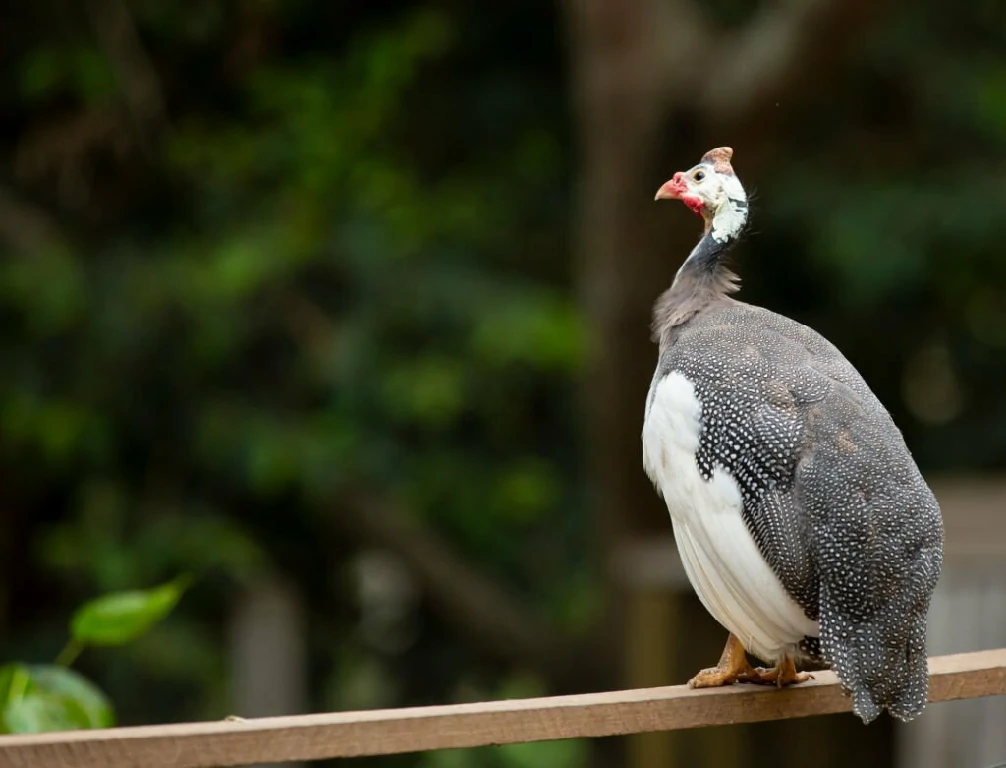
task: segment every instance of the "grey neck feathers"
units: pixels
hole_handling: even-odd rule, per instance
[[[686,322],[705,307],[739,290],[739,277],[724,264],[726,252],[736,241],[743,231],[747,218],[747,202],[730,200],[726,205],[733,206],[730,227],[717,226],[718,212],[695,247],[680,268],[670,288],[661,295],[654,307],[653,322],[653,340],[662,343],[670,331]]]

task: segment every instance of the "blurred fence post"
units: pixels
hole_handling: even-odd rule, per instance
[[[232,714],[247,718],[300,714],[308,710],[306,678],[306,642],[303,612],[299,595],[280,577],[273,575],[265,577],[247,589],[237,602],[230,624]],[[286,763],[287,768],[301,764]],[[259,768],[275,768],[263,765]]]

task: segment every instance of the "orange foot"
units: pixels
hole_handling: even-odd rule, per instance
[[[728,638],[719,662],[716,667],[705,669],[701,671],[688,682],[689,686],[693,688],[704,688],[725,686],[757,676],[757,672],[748,663],[744,647],[732,633]]]
[[[755,668],[737,679],[741,682],[768,685],[774,685],[778,687],[797,684],[813,679],[811,674],[803,672],[797,672],[793,659],[786,655],[772,668]]]

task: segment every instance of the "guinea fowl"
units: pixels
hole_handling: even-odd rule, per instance
[[[654,339],[659,345],[658,363],[646,401],[642,435],[644,468],[668,506],[681,563],[703,606],[730,633],[719,664],[690,680],[692,688],[744,682],[786,685],[805,681],[810,675],[796,670],[796,662],[830,665],[853,700],[853,711],[867,724],[884,711],[907,721],[921,714],[927,699],[926,614],[942,565],[943,527],[939,506],[916,466],[896,424],[856,370],[833,345],[807,326],[728,296],[738,289],[738,278],[724,265],[724,254],[743,232],[748,218],[747,196],[731,165],[731,148],[712,149],[689,171],[677,173],[657,191],[656,199],[679,199],[705,220],[704,233],[654,308]],[[769,669],[750,667],[746,652],[774,665]]]

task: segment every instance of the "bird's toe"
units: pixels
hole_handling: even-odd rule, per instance
[[[697,675],[690,679],[688,683],[691,688],[701,688],[720,687],[733,684],[738,681],[738,675],[731,670],[725,669],[718,667],[702,669]]]

